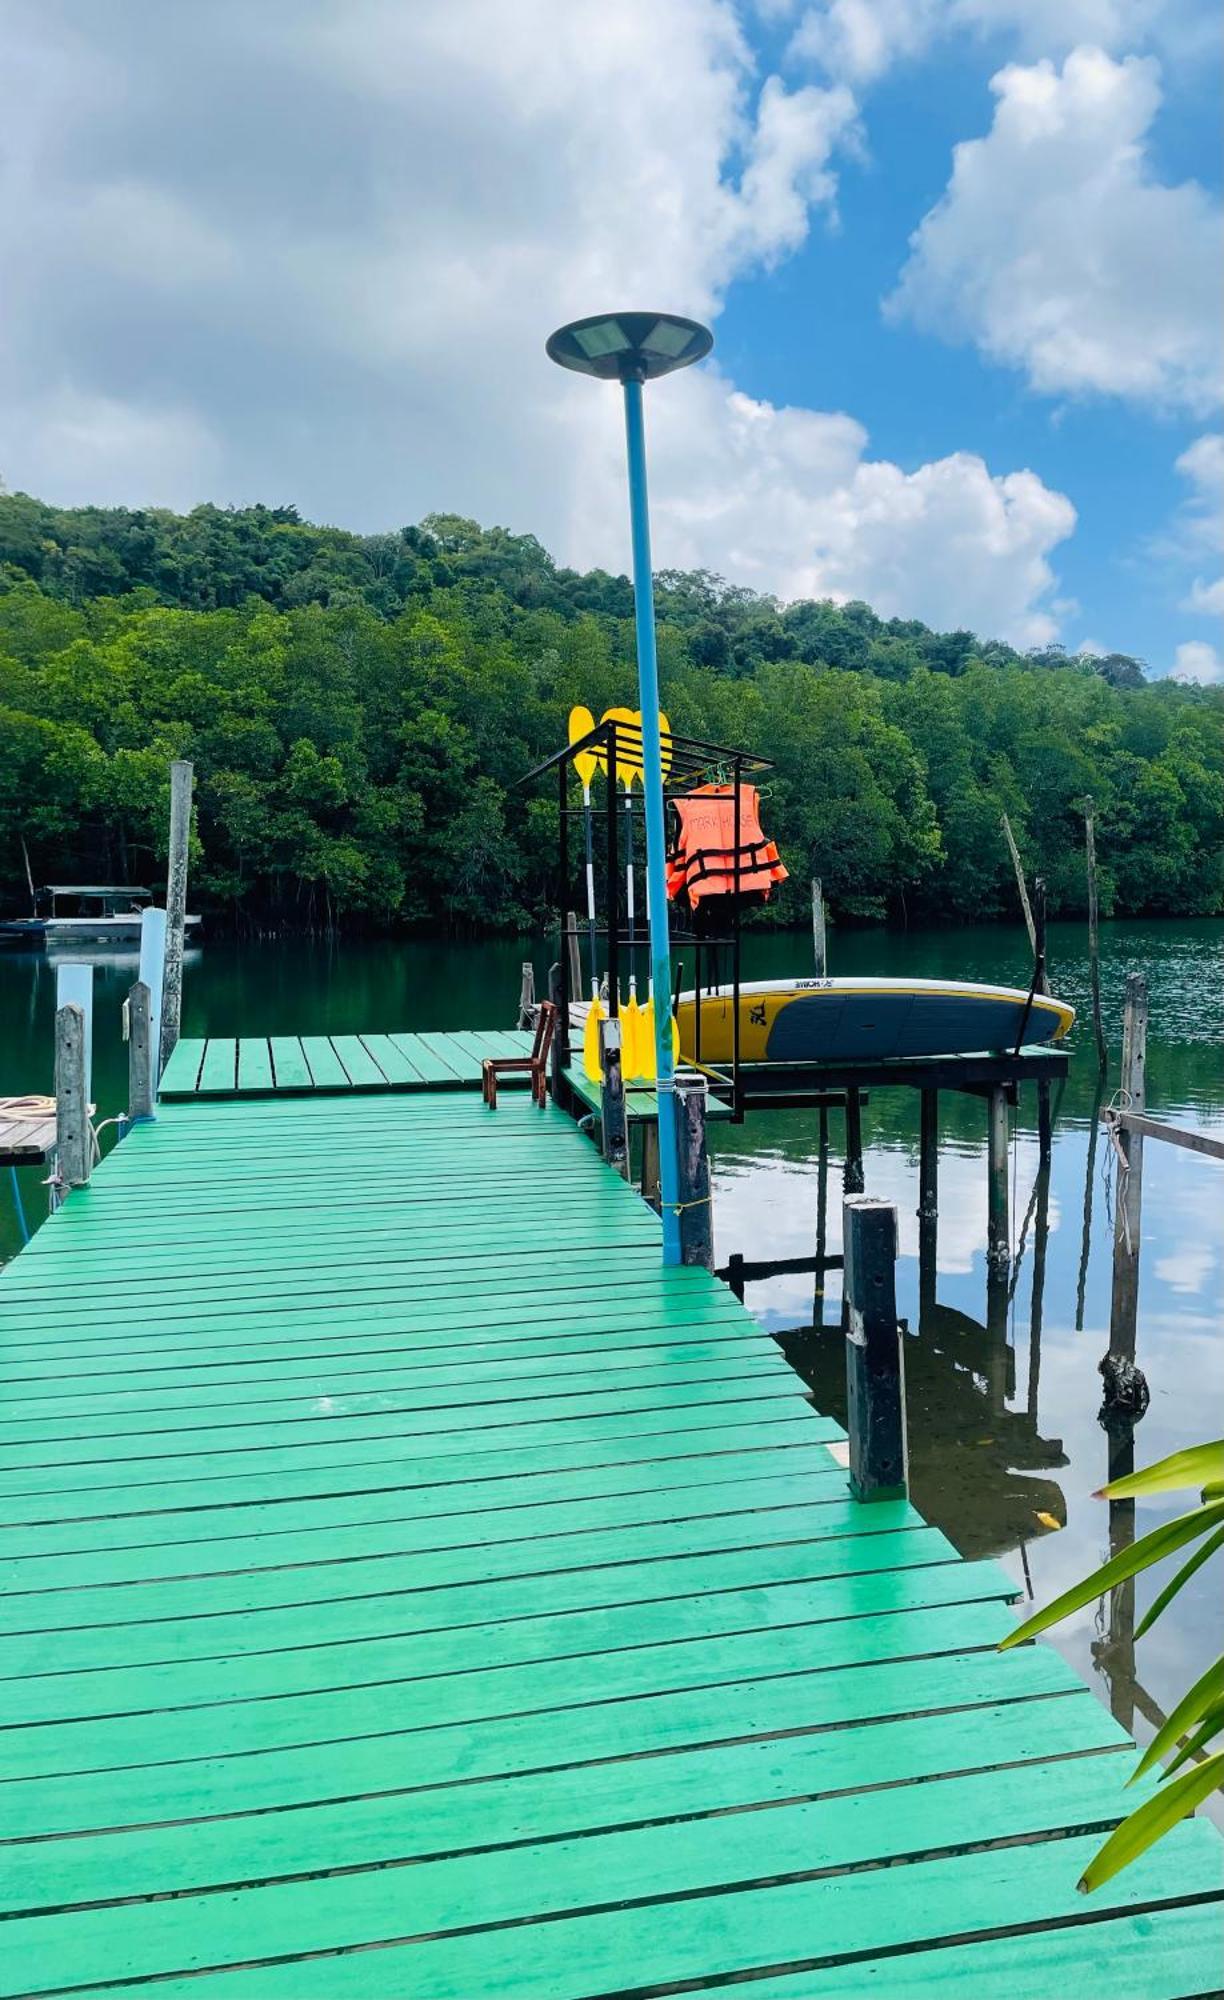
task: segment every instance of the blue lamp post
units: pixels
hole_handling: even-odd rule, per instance
[[[603,314],[571,323],[553,333],[546,343],[548,355],[561,366],[622,385],[625,409],[643,763],[650,949],[657,1075],[661,1204],[664,1264],[680,1263],[677,1136],[670,1002],[671,972],[665,866],[665,822],[659,722],[659,695],[642,398],[642,383],[702,359],[714,345],[709,330],[692,320],[656,313]]]

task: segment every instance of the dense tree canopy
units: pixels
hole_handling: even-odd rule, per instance
[[[515,789],[515,780],[563,741],[568,707],[634,703],[632,595],[626,578],[559,569],[535,539],[441,515],[398,533],[365,537],[303,523],[291,507],[169,512],[52,508],[19,494],[0,498],[0,907],[23,906],[26,847],[36,879],[154,880],[163,846],[169,758],[190,755],[197,769],[198,820],[193,902],[238,927],[327,922],[472,928],[527,926],[557,904],[554,796]],[[1046,876],[1054,912],[1083,908],[1083,800],[1095,798],[1104,907],[1120,912],[1204,913],[1224,908],[1224,695],[1145,679],[1140,661],[1070,659],[1056,649],[1027,656],[964,631],[938,635],[916,621],[881,620],[864,604],[778,603],[705,574],[662,573],[656,581],[665,704],[676,730],[754,749],[774,759],[763,815],[793,873],[767,919],[800,920],[811,873],[821,873],[835,912],[868,919],[906,910],[970,920],[1015,913],[1015,888],[998,821],[1006,809],[1031,869]]]

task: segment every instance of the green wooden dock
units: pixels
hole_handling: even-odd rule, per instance
[[[1133,1750],[1105,1710],[1047,1645],[999,1655],[1014,1586],[994,1563],[965,1561],[905,1503],[849,1500],[838,1426],[818,1415],[775,1347],[723,1285],[698,1269],[661,1270],[656,1218],[560,1111],[511,1092],[489,1113],[475,1088],[479,1037],[326,1037],[344,1083],[309,1039],[180,1046],[161,1117],[136,1128],[0,1277],[0,1503],[3,1521],[0,1993],[304,2000],[573,2000],[732,1990],[760,1999],[1004,2000],[1186,2000],[1224,1985],[1224,1845],[1201,1819],[1087,1902],[1074,1891],[1080,1868],[1124,1810]]]

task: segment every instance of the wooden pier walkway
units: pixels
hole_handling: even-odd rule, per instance
[[[133,1132],[0,1277],[0,1500],[3,1540],[0,1992],[273,2000],[553,2000],[741,1989],[754,2000],[935,1999],[1177,2000],[1220,1992],[1224,1962],[1224,1848],[1199,1820],[1088,1902],[1074,1892],[1078,1871],[1123,1810],[1132,1749],[1104,1709],[1046,1645],[998,1655],[1014,1589],[995,1564],[965,1561],[903,1501],[859,1506],[847,1497],[838,1426],[818,1416],[775,1347],[722,1284],[697,1269],[661,1270],[657,1220],[562,1113],[508,1093],[492,1114],[469,1084],[361,1087],[333,1038],[350,1087],[342,1102],[311,1084],[270,1090],[246,1098],[235,1044],[228,1099],[206,1098],[201,1054],[188,1095]]]

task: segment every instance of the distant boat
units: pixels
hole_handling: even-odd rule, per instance
[[[47,885],[35,895],[35,913],[27,918],[0,918],[0,942],[59,951],[97,946],[139,948],[142,912],[154,902],[150,890],[128,886]],[[184,922],[188,936],[201,925],[198,915],[188,915]]]
[[[739,987],[740,1062],[845,1062],[972,1053],[1061,1041],[1074,1022],[1074,1009],[1051,997],[990,984],[923,979],[852,978],[808,979],[749,982]],[[730,1062],[734,1056],[732,988],[722,986],[701,994],[701,1063]],[[695,993],[681,992],[677,1011],[683,1060],[697,1060]]]

